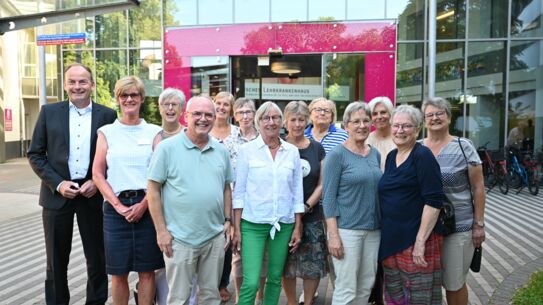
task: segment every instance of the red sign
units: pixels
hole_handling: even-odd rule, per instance
[[[12,121],[12,110],[10,109],[5,109],[4,112],[4,121],[5,131],[12,131],[13,124]]]

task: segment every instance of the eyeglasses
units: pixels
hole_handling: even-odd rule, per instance
[[[400,129],[404,129],[402,130],[407,131],[413,129],[415,126],[411,124],[393,124],[392,127],[392,129],[398,130]]]
[[[249,116],[255,112],[251,110],[247,110],[245,111],[237,111],[236,110],[235,115],[243,117],[245,116]]]
[[[261,120],[266,123],[268,123],[273,120],[275,122],[279,122],[281,120],[281,116],[279,115],[275,115],[271,116],[265,116],[261,117]]]
[[[427,118],[431,118],[435,116],[438,117],[442,117],[447,112],[443,111],[438,111],[436,112],[430,113],[426,113],[425,116]]]
[[[204,117],[207,119],[213,119],[215,115],[211,112],[207,112],[195,111],[193,112],[189,112],[194,119],[199,119],[203,117]]]
[[[315,112],[325,114],[330,114],[332,111],[330,109],[324,108],[315,108],[311,110],[313,111],[311,112]]]
[[[168,103],[163,103],[159,105],[165,108],[168,109],[171,108],[169,107],[176,108],[180,106],[180,103],[166,102]]]
[[[124,93],[119,96],[121,100],[127,100],[129,96],[131,99],[135,99],[140,97],[141,95],[138,93],[134,93],[126,94]]]
[[[364,119],[366,120],[352,120],[348,121],[348,123],[354,125],[352,126],[358,127],[364,125],[369,126],[367,125],[371,125],[371,121],[368,119]]]

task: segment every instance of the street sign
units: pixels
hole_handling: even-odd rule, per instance
[[[37,35],[36,41],[38,46],[53,45],[77,44],[86,44],[86,33],[71,33],[69,34],[64,34],[42,35]]]

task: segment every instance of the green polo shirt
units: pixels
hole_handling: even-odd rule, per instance
[[[165,221],[169,232],[171,233],[175,240],[194,247],[200,247],[223,231],[224,217],[224,186],[233,181],[232,172],[228,151],[219,143],[210,137],[208,144],[201,150],[186,136],[185,131],[180,134],[162,141],[157,147],[153,155],[149,168],[148,179],[162,184],[161,196]]]

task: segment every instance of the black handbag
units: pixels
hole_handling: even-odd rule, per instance
[[[440,211],[439,217],[438,219],[441,225],[442,231],[442,235],[445,236],[449,235],[455,232],[456,228],[455,213],[454,206],[447,197],[445,194],[445,199],[442,207]]]

